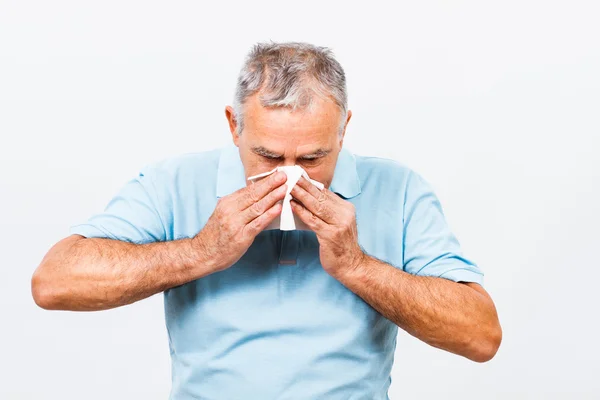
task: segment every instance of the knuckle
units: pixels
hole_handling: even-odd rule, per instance
[[[309,218],[311,222],[311,223],[316,224],[318,220],[318,219],[315,215],[311,213],[309,217]]]
[[[257,191],[258,184],[253,184],[247,187],[246,186],[246,191],[245,198],[251,202],[255,202],[257,198],[258,194],[258,189]]]
[[[326,192],[322,191],[319,193],[318,199],[319,203],[322,203],[326,201],[327,200],[327,196]]]
[[[262,212],[262,207],[260,202],[256,202],[252,204],[250,208],[251,213],[256,216],[260,215]]]
[[[262,219],[258,218],[254,220],[248,225],[248,228],[250,232],[253,236],[259,231],[261,224],[261,220]]]
[[[324,215],[326,210],[325,209],[324,204],[322,202],[318,202],[315,208],[317,212],[317,214],[322,215]]]
[[[245,208],[245,204],[244,197],[238,197],[236,200],[235,204],[236,210],[242,210]]]
[[[232,239],[232,241],[235,247],[243,247],[245,245],[244,241],[242,237],[236,237]]]

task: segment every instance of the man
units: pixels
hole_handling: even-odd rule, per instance
[[[47,254],[32,277],[32,293],[37,304],[45,309],[100,310],[129,304],[163,291],[172,360],[172,399],[387,399],[398,326],[431,345],[483,363],[495,355],[502,337],[494,304],[482,286],[482,273],[476,265],[461,255],[459,244],[447,225],[439,202],[428,183],[414,171],[392,160],[354,155],[341,146],[352,111],[348,110],[344,71],[328,49],[303,43],[257,44],[249,54],[239,76],[234,106],[225,109],[234,144],[222,149],[180,156],[147,166],[114,197],[104,212],[71,229],[71,235],[57,243]],[[310,230],[264,229],[281,213],[287,178],[282,171],[250,184],[247,177],[292,164],[301,166],[311,179],[325,184],[323,191],[302,177],[292,190],[292,211]]]

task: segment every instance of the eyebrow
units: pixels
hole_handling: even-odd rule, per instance
[[[305,160],[310,160],[319,158],[323,157],[327,155],[331,152],[331,150],[325,149],[317,149],[317,150],[311,153],[302,156],[302,157],[299,158]]]
[[[262,146],[258,146],[256,147],[252,147],[252,151],[256,154],[264,157],[276,159],[281,158],[284,156],[282,155],[269,150]]]
[[[262,146],[255,146],[257,147],[252,147],[252,151],[256,154],[268,158],[275,159],[279,159],[283,158],[283,155],[269,150]],[[299,159],[310,160],[320,158],[325,156],[332,151],[328,149],[321,149],[316,150],[311,153],[299,157]]]

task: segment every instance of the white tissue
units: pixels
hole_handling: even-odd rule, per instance
[[[255,182],[254,181],[272,174],[278,171],[282,171],[286,173],[287,177],[287,188],[285,197],[280,203],[282,202],[282,213],[272,221],[265,229],[278,229],[286,231],[293,230],[311,230],[297,216],[293,214],[290,203],[292,198],[291,191],[301,177],[303,176],[322,191],[325,185],[317,181],[310,179],[305,170],[301,166],[295,165],[293,166],[286,166],[278,167],[268,172],[249,177],[248,180]]]

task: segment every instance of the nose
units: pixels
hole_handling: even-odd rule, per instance
[[[292,157],[285,157],[283,162],[282,166],[294,166],[295,164],[295,159]]]

